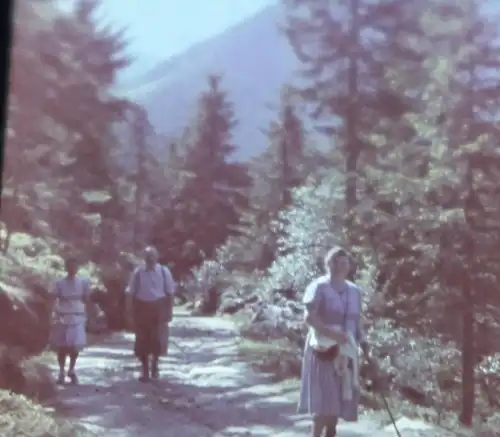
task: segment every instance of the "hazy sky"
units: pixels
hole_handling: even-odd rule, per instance
[[[133,73],[150,67],[158,61],[165,60],[171,56],[182,52],[191,46],[221,32],[235,24],[254,14],[264,7],[275,2],[272,0],[102,0],[101,14],[106,20],[128,28],[128,36],[130,40],[130,50],[132,55],[136,55],[141,65],[135,65],[129,73]]]

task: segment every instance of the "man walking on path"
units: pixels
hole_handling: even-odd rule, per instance
[[[142,371],[139,381],[148,382],[152,378],[156,380],[159,376],[159,357],[167,352],[168,348],[169,324],[172,319],[173,307],[174,283],[172,275],[168,268],[158,263],[158,253],[156,249],[150,246],[145,249],[144,256],[144,265],[139,267],[133,272],[128,288],[128,297],[129,307],[133,315],[135,336],[134,353],[141,363]]]

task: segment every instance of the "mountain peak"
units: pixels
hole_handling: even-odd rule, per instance
[[[160,134],[177,135],[192,120],[199,94],[206,88],[209,74],[222,74],[222,86],[228,93],[229,98],[234,104],[235,112],[239,122],[235,130],[234,142],[237,146],[237,157],[244,159],[263,150],[266,144],[265,136],[257,134],[261,129],[266,128],[272,116],[269,105],[277,102],[283,85],[292,79],[297,62],[285,38],[278,29],[281,18],[281,6],[271,5],[259,11],[252,16],[217,35],[195,45],[183,53],[158,64],[126,90],[127,95],[145,106],[149,114],[152,124]]]

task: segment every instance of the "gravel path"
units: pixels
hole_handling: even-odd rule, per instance
[[[98,436],[123,437],[202,437],[207,436],[308,437],[309,419],[295,414],[299,384],[295,380],[276,384],[264,376],[256,374],[237,357],[237,330],[228,319],[193,317],[178,310],[171,330],[172,340],[169,355],[161,361],[161,379],[155,383],[145,384],[137,382],[138,366],[132,354],[132,336],[128,334],[115,334],[98,345],[91,346],[82,354],[79,373],[80,385],[62,387],[58,396],[59,411]],[[396,435],[390,427],[383,428],[373,417],[365,416],[356,424],[343,423],[339,425],[339,437],[388,437]],[[400,419],[403,437],[434,434],[423,423]]]

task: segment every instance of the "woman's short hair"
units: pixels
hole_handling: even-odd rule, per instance
[[[325,256],[323,262],[323,267],[325,271],[325,272],[329,272],[332,262],[336,260],[338,257],[342,257],[343,256],[348,257],[349,260],[352,265],[353,263],[353,259],[351,254],[345,249],[339,246],[336,246],[328,251]]]

